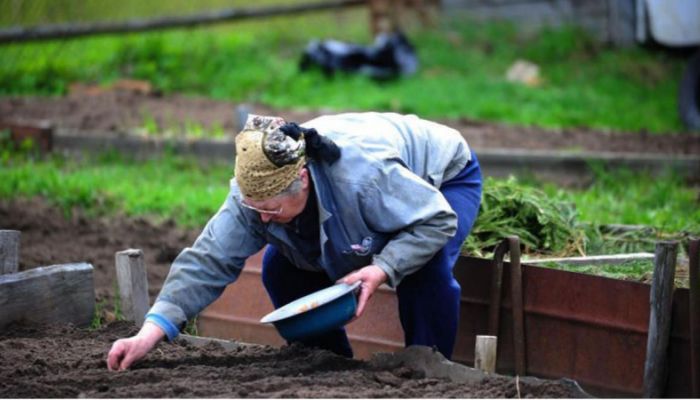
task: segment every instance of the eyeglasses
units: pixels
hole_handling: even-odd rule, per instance
[[[239,203],[244,207],[257,212],[261,214],[276,215],[278,215],[282,213],[283,209],[280,205],[280,208],[276,210],[266,210],[257,208],[250,205],[244,202],[243,198],[239,198]]]

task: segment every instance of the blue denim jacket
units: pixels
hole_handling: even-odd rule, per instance
[[[256,212],[240,206],[241,194],[234,178],[224,204],[208,223],[193,245],[183,250],[173,263],[170,272],[156,301],[146,318],[163,328],[169,339],[173,339],[183,324],[220,296],[225,287],[237,279],[246,259],[257,252],[268,243],[273,244],[301,269],[323,271],[334,281],[355,270],[374,263],[387,273],[391,287],[398,285],[403,277],[421,268],[456,232],[456,215],[439,191],[440,184],[458,174],[471,158],[470,148],[458,132],[445,126],[411,116],[386,113],[357,113],[321,117],[303,124],[334,140],[341,149],[341,158],[331,165],[310,159],[307,165],[316,190],[319,212],[321,257],[317,260],[307,260],[294,246],[283,226],[275,223],[263,224]]]

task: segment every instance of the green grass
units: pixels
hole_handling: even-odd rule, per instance
[[[0,46],[0,95],[62,95],[72,81],[88,81],[106,84],[122,77],[148,80],[165,93],[183,93],[236,101],[256,102],[282,108],[309,108],[329,110],[386,110],[419,114],[428,118],[459,117],[558,128],[587,127],[605,130],[667,132],[682,130],[676,111],[676,91],[684,61],[667,53],[634,49],[612,49],[598,43],[578,29],[569,27],[526,35],[507,23],[484,23],[460,19],[446,20],[436,29],[413,28],[408,32],[417,49],[421,65],[417,75],[381,84],[361,76],[338,75],[329,79],[319,72],[300,73],[296,65],[306,44],[314,38],[331,38],[365,44],[371,41],[367,26],[366,10],[349,10],[235,23],[213,27]],[[540,65],[543,83],[536,88],[507,82],[504,76],[507,69],[516,59],[526,59]],[[157,14],[154,6],[137,6],[129,2],[124,11],[112,5],[113,18]],[[100,8],[90,1],[83,15],[74,18],[94,19]],[[10,6],[11,2],[0,3],[0,16]],[[26,23],[37,23],[39,16],[26,16]],[[208,6],[218,6],[224,2],[210,1]],[[23,22],[21,12],[15,12],[18,22]],[[68,1],[70,11],[80,7]]]
[[[604,277],[608,278],[640,282],[651,282],[653,277],[655,266],[653,260],[633,260],[622,263],[614,264],[573,265],[554,262],[544,263],[537,266],[560,270]],[[686,274],[676,274],[674,281],[675,288],[689,288],[689,280],[686,268]]]
[[[103,0],[33,0],[31,1],[9,1],[0,3],[0,26],[14,26],[19,25],[34,26],[49,23],[68,23],[76,21],[90,22],[120,20],[135,18],[161,17],[165,15],[183,15],[216,9],[222,9],[232,7],[252,7],[266,5],[289,4],[298,0],[258,0],[253,4],[248,0],[199,0],[195,2],[190,0],[147,1],[135,0],[124,0],[117,2],[110,2]]]
[[[591,186],[584,189],[572,189],[564,190],[552,184],[545,185],[544,189],[550,195],[575,203],[580,220],[600,224],[623,224],[648,226],[664,232],[689,232],[700,233],[700,194],[697,187],[688,187],[680,176],[669,171],[663,172],[657,178],[647,173],[633,172],[625,169],[609,171],[595,166],[595,179]]]
[[[486,251],[501,238],[511,234],[519,235],[528,252],[563,255],[622,253],[632,251],[653,251],[655,240],[700,235],[700,211],[697,188],[687,187],[681,179],[670,173],[661,179],[646,175],[627,172],[607,172],[598,170],[598,181],[587,189],[563,190],[551,185],[523,181],[486,179],[483,206],[470,238],[478,242],[467,242],[467,248],[473,253],[480,249]],[[42,160],[33,158],[29,152],[0,157],[0,198],[42,196],[69,213],[75,206],[94,214],[120,214],[146,216],[159,220],[171,218],[184,227],[201,228],[224,201],[234,168],[225,162],[202,165],[191,159],[168,155],[145,161],[138,161],[109,153],[97,158],[68,159],[56,156]],[[619,233],[606,230],[605,224],[647,225],[647,230]]]
[[[112,321],[121,321],[125,320],[121,307],[120,293],[117,281],[113,281],[113,288],[112,288],[114,295],[111,299],[107,298],[97,299],[95,303],[95,307],[92,320],[88,329],[92,330],[96,330],[101,328],[108,323]]]
[[[654,252],[655,242],[661,240],[684,240],[691,236],[700,236],[700,191],[698,186],[688,186],[680,176],[670,171],[663,172],[657,176],[642,172],[633,172],[623,169],[609,171],[593,166],[596,172],[594,182],[586,189],[570,189],[564,190],[551,184],[544,185],[543,189],[547,195],[576,205],[578,220],[585,226],[587,239],[586,246],[587,252],[594,254],[606,254],[642,251]],[[625,225],[640,226],[636,229],[624,230],[614,229],[609,225]]]
[[[541,266],[555,269],[606,277],[616,279],[640,281],[647,279],[653,274],[654,266],[653,261],[649,260],[635,260],[617,264],[581,265],[570,265],[552,262],[542,264]]]
[[[94,160],[75,161],[57,157],[42,161],[28,159],[23,161],[15,159],[0,166],[0,198],[42,196],[69,213],[76,206],[94,215],[110,213],[123,213],[127,215],[145,215],[160,219],[171,218],[183,227],[202,227],[224,201],[233,168],[224,164],[198,165],[195,160],[168,156],[145,161],[130,160],[116,155],[107,155]]]

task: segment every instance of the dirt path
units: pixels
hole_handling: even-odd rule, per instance
[[[236,103],[177,95],[161,96],[134,91],[116,90],[88,90],[64,97],[30,97],[0,98],[0,120],[50,121],[57,127],[104,135],[120,135],[142,131],[147,122],[161,131],[171,131],[174,135],[183,134],[194,125],[208,129],[218,129],[229,135],[234,133],[236,123],[235,116]],[[463,132],[472,147],[477,150],[481,148],[514,148],[538,150],[565,150],[681,154],[700,154],[700,135],[683,134],[653,135],[643,132],[633,133],[617,133],[586,129],[551,130],[532,127],[522,127],[471,121],[464,119],[440,121]],[[275,110],[261,106],[252,106],[251,111],[259,114],[280,115],[291,121],[301,122],[331,111],[309,110]]]
[[[326,351],[311,349],[296,345],[277,349],[267,346],[242,346],[228,350],[214,343],[200,348],[177,339],[174,344],[162,343],[129,371],[111,372],[106,369],[105,357],[115,339],[135,333],[137,327],[119,321],[93,332],[66,326],[31,327],[15,326],[0,333],[0,398],[30,397],[35,398],[109,398],[242,397],[265,398],[275,397],[292,398],[473,398],[514,398],[520,393],[520,397],[564,398],[576,395],[570,384],[560,381],[519,382],[517,387],[514,379],[501,376],[490,377],[473,384],[429,377],[410,366],[388,362],[368,362],[343,358]]]

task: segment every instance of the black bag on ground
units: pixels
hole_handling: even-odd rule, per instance
[[[307,45],[300,63],[300,67],[303,72],[314,66],[320,67],[326,75],[333,75],[337,70],[351,73],[359,73],[375,79],[391,79],[403,75],[413,74],[417,70],[418,62],[413,46],[402,33],[379,34],[372,46],[364,46],[332,40],[313,41]]]

